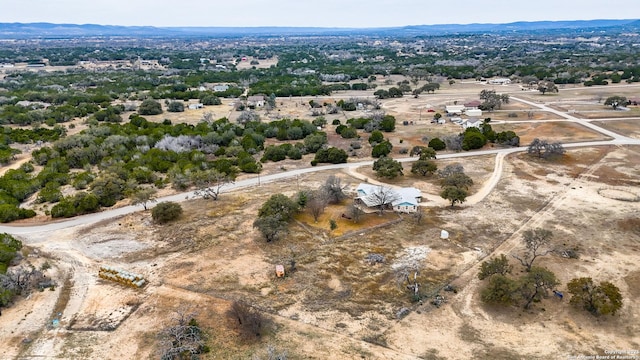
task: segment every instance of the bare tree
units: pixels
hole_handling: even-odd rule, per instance
[[[397,192],[390,188],[385,186],[380,186],[371,193],[366,195],[367,202],[378,208],[379,215],[382,215],[386,207],[387,207],[395,201],[399,199],[400,196]]]
[[[412,216],[416,224],[421,224],[424,217],[424,213],[422,209],[422,207],[418,206],[416,210],[413,214]]]
[[[548,144],[546,140],[542,140],[538,138],[535,138],[529,145],[527,150],[528,154],[537,156],[538,158],[542,158],[543,156],[544,150],[545,148]]]
[[[234,182],[232,176],[218,171],[214,169],[210,169],[208,170],[194,172],[190,177],[196,188],[194,192],[195,195],[207,199],[217,200],[223,187]]]
[[[307,201],[305,206],[309,211],[313,217],[315,222],[317,223],[320,216],[324,211],[328,203],[328,193],[321,188],[320,190],[312,191],[308,196]]]
[[[330,204],[337,204],[341,202],[347,197],[343,190],[347,187],[342,185],[341,178],[331,175],[326,179],[325,183],[321,186],[320,190],[326,193],[328,202]]]
[[[354,223],[358,223],[361,220],[364,213],[360,208],[353,203],[351,203],[351,204],[347,206],[346,212],[346,216],[351,219]]]
[[[159,334],[160,346],[159,351],[161,360],[184,359],[186,354],[190,355],[186,358],[192,359],[196,355],[202,353],[205,349],[205,336],[195,320],[196,314],[185,307],[181,307],[175,311],[173,319],[173,324],[161,330]]]
[[[453,163],[455,164],[450,164],[445,166],[442,170],[438,170],[438,176],[442,178],[446,178],[452,175],[460,173],[464,173],[464,168],[461,164],[457,163]]]
[[[552,250],[550,249],[542,250],[550,244],[553,234],[550,230],[539,228],[531,230],[528,230],[523,233],[523,242],[526,248],[524,255],[522,257],[512,254],[515,259],[519,260],[521,264],[525,267],[528,272],[530,271],[534,261],[538,257],[548,255]]]
[[[548,158],[562,155],[566,152],[562,144],[558,142],[550,143],[548,141],[535,138],[529,145],[527,150],[530,155],[533,155],[539,158]]]
[[[259,338],[268,320],[257,310],[246,303],[241,301],[234,301],[226,314],[232,319],[238,321],[238,324],[241,336],[248,340]]]

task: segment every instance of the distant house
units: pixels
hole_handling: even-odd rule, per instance
[[[465,112],[466,115],[470,117],[478,117],[482,116],[482,110],[478,109],[467,109]]]
[[[464,105],[466,110],[476,109],[482,104],[481,101],[477,100],[471,100],[473,101],[466,102]]]
[[[479,129],[482,127],[483,123],[484,122],[476,118],[471,118],[473,119],[469,119],[462,123],[463,128],[466,129],[473,127]]]
[[[202,103],[195,103],[194,104],[190,104],[189,103],[188,108],[192,110],[198,109],[202,109],[204,107]]]
[[[511,80],[507,78],[495,78],[497,79],[492,79],[488,81],[489,84],[496,85],[504,85],[511,84]]]
[[[229,89],[229,85],[225,84],[218,84],[213,86],[213,91],[216,92],[224,92],[228,90]]]
[[[391,209],[396,212],[407,213],[413,213],[417,211],[420,202],[422,198],[420,190],[412,187],[394,189],[365,183],[360,183],[356,190],[356,203],[365,211],[377,211],[381,205],[384,209]]]
[[[445,107],[445,111],[449,114],[451,115],[458,114],[458,115],[462,114],[465,109],[465,106],[463,105],[448,105]]]
[[[256,95],[254,96],[249,96],[247,99],[247,106],[250,107],[263,107],[265,104],[265,97],[262,95]]]

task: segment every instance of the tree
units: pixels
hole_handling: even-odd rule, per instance
[[[612,96],[607,98],[604,103],[604,105],[611,106],[615,111],[619,106],[623,106],[626,105],[628,101],[626,97],[617,95],[616,96]]]
[[[486,144],[487,140],[485,136],[479,131],[472,127],[466,130],[463,135],[462,144],[462,149],[467,151],[469,150],[482,148]]]
[[[184,102],[180,101],[171,101],[167,106],[167,111],[172,112],[184,112]]]
[[[391,179],[403,175],[403,168],[401,163],[389,157],[383,156],[376,160],[373,165],[373,169],[378,177],[388,178]]]
[[[445,199],[451,201],[451,208],[457,203],[463,203],[466,199],[468,195],[467,191],[464,189],[452,186],[446,186],[441,192],[440,196]]]
[[[366,196],[367,203],[372,204],[372,206],[378,208],[379,215],[383,214],[385,208],[397,200],[400,199],[400,195],[392,189],[388,187],[384,186],[378,186],[375,190],[368,194]]]
[[[441,140],[442,139],[436,137],[436,138],[431,139],[428,144],[429,147],[436,151],[444,150],[446,147],[446,146],[445,142]]]
[[[361,220],[364,213],[360,208],[353,203],[352,203],[347,206],[346,212],[346,216],[351,219],[354,223],[358,223]]]
[[[204,199],[211,199],[215,201],[217,200],[222,189],[225,186],[233,183],[233,176],[221,172],[215,169],[209,169],[207,170],[192,172],[191,179],[196,188],[194,194],[203,198]]]
[[[344,191],[346,186],[342,186],[341,182],[341,178],[334,175],[330,175],[325,181],[325,183],[321,186],[321,190],[327,194],[328,203],[333,204],[337,204],[341,202],[347,197]]]
[[[542,297],[546,297],[549,291],[559,284],[554,273],[545,268],[539,267],[532,267],[529,271],[520,281],[519,292],[525,301],[524,309],[528,309],[533,301],[539,301]]]
[[[509,94],[498,94],[493,90],[485,90],[480,91],[480,99],[484,101],[479,107],[483,110],[492,111],[496,109],[500,109],[503,103],[509,103]]]
[[[503,275],[498,274],[489,278],[489,283],[481,292],[481,299],[485,302],[491,304],[512,305],[515,301],[515,295],[518,290],[519,285],[517,281],[509,278]]]
[[[369,143],[372,144],[372,145],[381,143],[384,139],[384,137],[381,131],[377,130],[374,130],[371,134],[368,140]]]
[[[259,338],[267,322],[267,321],[260,312],[244,302],[240,301],[233,301],[227,313],[230,318],[235,321],[237,320],[240,334],[244,339],[253,340]]]
[[[311,192],[307,197],[307,202],[306,200],[305,208],[309,210],[314,219],[314,222],[318,222],[319,217],[324,211],[328,203],[328,194],[321,190],[317,190]]]
[[[532,230],[526,230],[523,234],[522,240],[526,249],[523,257],[521,257],[514,254],[512,256],[518,260],[526,268],[527,272],[531,271],[532,265],[537,257],[544,256],[551,252],[553,250],[542,250],[549,245],[554,234],[549,230],[541,228],[537,228]]]
[[[558,92],[558,87],[551,81],[543,81],[538,84],[538,86],[537,90],[543,94],[541,95],[543,95],[548,92]]]
[[[391,143],[387,140],[386,140],[376,145],[372,148],[372,157],[377,158],[384,157],[382,156],[387,156],[391,151],[393,147]]]
[[[205,344],[206,338],[204,333],[200,328],[195,318],[196,314],[184,309],[178,309],[173,319],[173,324],[161,330],[158,336],[160,340],[160,346],[159,351],[161,360],[188,359],[193,359],[198,358],[198,354],[206,353],[210,351]]]
[[[601,282],[600,285],[595,285],[592,278],[586,277],[572,279],[567,285],[569,293],[572,295],[570,302],[573,305],[588,311],[596,316],[609,314],[614,315],[622,306],[622,296],[618,288],[613,284],[609,282]]]
[[[269,242],[280,239],[284,235],[288,232],[288,222],[283,220],[282,215],[271,215],[261,216],[254,221],[253,227],[258,229],[263,235],[267,242]]]
[[[283,194],[274,194],[265,202],[259,210],[258,215],[261,219],[263,217],[274,216],[278,216],[281,221],[287,222],[292,219],[294,214],[297,212],[299,207],[297,203],[288,197]]]
[[[438,171],[438,176],[442,178],[447,178],[452,175],[455,174],[460,173],[464,173],[464,168],[461,164],[457,163],[453,163],[455,164],[451,164],[447,165],[442,169]]]
[[[109,207],[114,205],[118,200],[122,200],[127,189],[127,183],[115,173],[111,172],[106,172],[94,180],[91,186],[91,191],[98,199],[101,206]]]
[[[461,172],[455,172],[441,180],[441,187],[455,187],[466,190],[472,185],[473,185],[473,181],[470,177],[465,174]]]
[[[549,158],[562,155],[566,152],[564,148],[561,143],[557,142],[553,143],[549,143],[545,140],[535,138],[529,145],[527,150],[529,155],[533,155],[539,158]]]
[[[433,174],[437,169],[437,165],[433,161],[429,160],[418,160],[412,164],[411,172],[418,175],[425,176]]]
[[[142,205],[145,211],[147,209],[147,205],[157,201],[155,195],[157,194],[157,190],[153,188],[149,187],[141,187],[137,189],[132,193],[132,197],[131,204],[134,205]]]
[[[512,268],[509,262],[507,257],[503,254],[499,257],[495,257],[487,261],[482,262],[480,271],[478,277],[481,281],[493,275],[500,275],[505,276],[510,273]]]
[[[160,103],[152,99],[147,99],[142,102],[138,109],[138,113],[141,115],[155,115],[160,114],[164,111],[162,111],[162,107]]]
[[[152,216],[153,220],[157,223],[162,224],[172,221],[180,217],[183,211],[181,205],[177,203],[173,202],[161,202],[155,206],[152,210]]]

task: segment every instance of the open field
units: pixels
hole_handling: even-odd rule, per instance
[[[585,355],[603,355],[610,349],[640,349],[640,304],[637,300],[640,286],[640,235],[639,208],[640,149],[636,146],[605,146],[570,150],[560,160],[537,160],[520,153],[506,156],[497,187],[481,201],[452,208],[425,200],[421,222],[411,215],[367,214],[358,224],[341,217],[350,201],[328,207],[316,223],[308,212],[297,215],[286,238],[267,244],[252,225],[260,206],[273,193],[295,194],[304,189],[317,189],[329,175],[338,175],[350,194],[361,181],[379,182],[370,167],[312,173],[222,195],[217,202],[195,199],[183,202],[184,214],[177,222],[163,226],[154,224],[147,210],[94,224],[46,233],[34,233],[24,240],[29,246],[25,257],[37,267],[47,261],[54,267],[46,272],[58,284],[53,291],[36,292],[3,312],[0,333],[0,345],[6,358],[156,359],[157,334],[180,308],[191,305],[207,335],[211,352],[202,359],[243,359],[264,355],[268,344],[288,353],[290,359],[541,359]],[[493,255],[522,253],[521,232],[540,226],[554,231],[553,252],[535,263],[552,269],[561,282],[557,289],[566,292],[566,283],[574,277],[591,276],[597,281],[610,281],[620,288],[625,301],[619,315],[597,318],[569,306],[568,299],[545,298],[527,311],[519,307],[496,308],[484,305],[478,297],[484,283],[476,278],[480,262]],[[433,94],[382,101],[382,108],[398,120],[395,133],[384,133],[394,146],[394,157],[404,148],[425,144],[428,139],[459,133],[463,129],[456,124],[431,125],[427,108],[442,111],[445,105],[477,98],[477,92],[487,85],[459,83]],[[514,130],[525,145],[535,137],[564,142],[603,140],[605,136],[551,113],[535,111],[531,122],[508,122],[528,120],[529,105],[514,101],[491,115],[495,131]],[[248,302],[270,321],[255,341],[241,338],[236,322],[225,315],[234,299]],[[497,162],[495,154],[456,159],[436,159],[439,168],[458,161],[474,181],[469,193],[478,193],[491,178]],[[563,101],[588,101],[598,90],[580,88],[549,95],[520,91],[518,84],[495,88],[535,102],[554,102],[554,109],[570,109]],[[225,98],[223,105],[158,115],[149,120],[197,123],[206,112],[235,119],[238,114]],[[259,109],[263,122],[278,116],[311,119],[308,104],[312,97],[277,99],[278,107],[269,114]],[[98,269],[102,264],[141,274],[150,282],[143,289],[134,289],[98,278]],[[436,177],[418,177],[410,174],[410,163],[403,163],[405,175],[386,183],[391,186],[415,186],[424,192],[427,198],[438,198],[440,187]],[[635,139],[640,136],[640,123],[636,119],[593,122]],[[261,176],[309,166],[311,154],[302,160],[266,164]],[[406,274],[416,271],[422,299],[415,302],[407,288]],[[326,129],[331,145],[347,148],[354,139],[341,139],[330,124]],[[367,133],[362,133],[362,147],[351,161],[371,159]],[[367,115],[365,110],[326,116],[330,121]],[[334,101],[363,92],[347,92],[319,100]],[[288,276],[276,279],[274,265],[283,264]],[[445,297],[446,303],[438,308],[431,303],[437,293]],[[371,254],[382,256],[382,262],[367,262]],[[563,257],[566,250],[576,251],[578,258]],[[453,284],[458,292],[443,291],[446,284]],[[515,275],[524,270],[512,259]],[[449,231],[449,239],[440,239],[441,229]],[[328,220],[336,220],[337,228],[331,231]],[[507,118],[508,112],[518,112],[518,118]]]
[[[153,358],[154,334],[181,304],[198,304],[199,321],[209,329],[212,352],[202,358],[246,358],[263,351],[268,343],[288,352],[292,359],[396,358],[401,359],[440,358],[493,358],[498,353],[507,358],[543,358],[581,354],[602,354],[606,348],[637,349],[639,303],[633,299],[640,280],[635,264],[640,260],[635,204],[603,197],[598,191],[603,188],[637,191],[639,168],[630,165],[640,161],[638,148],[573,149],[561,163],[531,160],[525,155],[509,156],[499,186],[481,203],[454,209],[426,207],[424,219],[419,223],[408,216],[369,214],[358,225],[339,218],[337,231],[331,232],[325,224],[343,211],[343,206],[329,207],[317,224],[303,213],[291,227],[289,237],[273,243],[265,243],[251,225],[258,207],[273,191],[293,195],[299,188],[317,188],[330,173],[309,174],[300,178],[297,187],[282,181],[253,189],[251,196],[243,192],[225,194],[218,202],[196,200],[184,203],[185,215],[179,222],[165,226],[152,225],[149,212],[136,213],[115,220],[47,235],[33,245],[39,250],[36,260],[57,254],[50,275],[60,281],[56,291],[40,293],[3,312],[3,322],[24,324],[11,329],[3,327],[1,341],[9,357],[31,358],[46,354],[88,358]],[[540,226],[553,230],[555,252],[538,263],[552,269],[564,284],[573,277],[586,276],[611,281],[620,288],[626,301],[619,316],[597,319],[550,297],[526,312],[518,308],[501,309],[483,306],[477,298],[482,283],[475,277],[479,261],[491,254],[520,252],[520,231]],[[238,340],[235,325],[224,316],[231,300],[248,301],[273,321],[257,343]],[[96,278],[98,265],[109,265],[144,274],[151,284],[138,291]],[[465,159],[465,169],[479,185],[492,170],[490,158]],[[405,287],[403,274],[418,268],[424,302],[414,303]],[[427,192],[438,191],[435,185],[405,175],[395,185],[417,184]],[[59,310],[62,314],[59,328],[41,329]],[[435,293],[443,294],[448,302],[438,309],[429,303]],[[284,264],[289,276],[278,280],[273,273],[274,264]],[[567,259],[558,254],[565,249],[576,249],[579,259]],[[383,263],[369,264],[365,258],[372,253],[384,256]],[[359,180],[344,174],[338,174],[352,190]],[[450,282],[458,288],[457,295],[440,290]],[[441,228],[451,232],[447,241],[439,238]],[[403,307],[410,311],[406,317],[397,317]],[[289,272],[291,259],[296,261],[296,271]],[[366,177],[369,169],[359,169]]]

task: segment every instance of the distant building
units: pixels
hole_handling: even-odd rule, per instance
[[[213,86],[213,91],[216,92],[224,92],[228,90],[229,89],[229,85],[225,84],[218,84]]]
[[[504,85],[511,84],[511,80],[507,78],[495,78],[497,79],[492,79],[488,81],[489,84],[496,85]]]
[[[462,114],[465,109],[465,106],[463,105],[448,105],[445,107],[445,111],[450,115],[453,115],[458,114],[458,115]]]
[[[466,110],[472,109],[476,109],[482,104],[481,101],[477,100],[473,100],[464,104]]]
[[[483,121],[480,120],[476,118],[471,118],[473,119],[469,119],[462,123],[463,128],[466,129],[473,127],[479,129],[482,127]]]
[[[365,183],[360,183],[356,190],[356,203],[366,211],[374,211],[381,206],[386,209],[389,208],[396,212],[409,213],[413,213],[417,212],[420,201],[421,202],[422,196],[419,189],[412,187],[393,189]],[[382,191],[388,192],[384,198],[384,204],[380,204],[380,200],[381,196],[375,196]]]
[[[262,95],[256,95],[254,96],[249,96],[247,99],[247,106],[252,107],[263,107],[265,104],[265,97]]]
[[[478,117],[482,116],[482,110],[478,109],[467,109],[466,111],[465,109],[465,114],[470,117]]]
[[[188,108],[192,110],[199,109],[203,108],[203,104],[199,103],[194,103],[196,104],[189,104]]]

